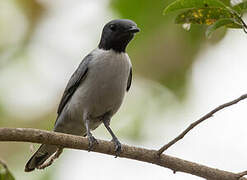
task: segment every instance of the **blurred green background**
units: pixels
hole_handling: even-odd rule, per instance
[[[112,126],[122,142],[127,143],[157,148],[183,129],[184,125],[180,124],[183,119],[193,117],[187,112],[194,113],[188,108],[196,106],[192,97],[194,66],[201,54],[216,46],[225,37],[226,29],[219,29],[210,40],[205,38],[205,27],[193,25],[188,32],[180,26],[174,24],[174,14],[163,16],[162,11],[172,0],[158,0],[154,1],[144,0],[74,0],[70,1],[62,0],[1,0],[0,5],[0,127],[26,127],[52,130],[56,116],[56,109],[68,79],[84,56],[94,48],[98,43],[103,25],[110,20],[116,18],[132,19],[137,23],[141,31],[130,44],[127,51],[132,60],[134,78],[132,87],[120,111],[112,120]],[[64,165],[69,158],[68,152],[51,167],[46,170],[28,174],[23,172],[24,166],[31,154],[29,143],[0,143],[0,158],[7,162],[16,179],[63,179],[61,173]],[[101,127],[94,132],[96,137],[104,139],[111,139],[103,127]],[[204,82],[210,86],[211,81],[204,78],[203,82],[199,80],[202,86]],[[93,162],[99,159],[88,159],[84,157],[84,167],[87,161]],[[112,179],[101,172],[101,179]],[[86,156],[91,156],[95,153],[81,152]],[[208,102],[204,104],[209,108],[212,103]],[[177,130],[174,122],[181,125]],[[206,88],[200,90],[207,94]],[[215,69],[215,73],[219,73],[220,69]],[[79,175],[71,179],[80,179]],[[85,174],[89,171],[83,173],[83,177],[88,178]],[[123,178],[129,177],[127,172]],[[70,165],[74,160],[70,158]],[[78,153],[71,150],[70,153]],[[122,162],[118,158],[117,162]]]

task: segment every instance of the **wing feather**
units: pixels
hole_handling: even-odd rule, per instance
[[[131,66],[129,75],[128,79],[126,91],[128,92],[131,86],[132,80],[132,68]]]
[[[88,65],[91,59],[92,59],[92,55],[90,54],[86,56],[80,64],[77,69],[73,74],[70,79],[66,87],[59,105],[57,110],[58,116],[59,116],[63,109],[74,93],[75,92],[77,88],[80,84],[85,79],[88,72]]]

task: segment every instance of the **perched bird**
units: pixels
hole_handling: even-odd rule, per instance
[[[116,19],[118,20],[113,20],[106,24],[103,29],[100,42],[97,48],[95,49],[84,58],[77,69],[73,74],[66,87],[57,111],[58,113],[54,128],[54,132],[60,132],[70,134],[87,136],[89,143],[89,150],[91,150],[97,141],[92,134],[91,131],[97,128],[102,122],[111,135],[115,146],[116,155],[121,152],[121,144],[109,126],[111,118],[118,110],[122,103],[126,91],[130,89],[132,78],[132,67],[130,59],[126,51],[127,46],[134,36],[134,34],[140,31],[135,22],[125,19]],[[57,151],[58,147],[53,145],[49,145],[43,144],[30,159],[25,166],[25,171],[28,172],[40,167],[43,163]]]

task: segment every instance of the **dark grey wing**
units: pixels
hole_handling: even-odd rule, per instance
[[[128,92],[131,86],[132,78],[132,66],[130,69],[129,77],[128,78],[127,87],[126,91]]]
[[[76,90],[77,88],[80,84],[86,77],[88,70],[88,66],[89,62],[92,58],[92,55],[90,54],[86,56],[80,64],[76,71],[74,72],[69,81],[66,87],[59,105],[58,108],[58,112],[57,110],[58,116],[59,116],[65,106],[72,96]]]

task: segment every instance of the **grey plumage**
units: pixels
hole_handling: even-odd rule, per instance
[[[83,81],[83,83],[80,83],[70,100],[65,106],[63,110],[56,120],[54,131],[55,131],[79,135],[84,135],[86,131],[83,120],[83,116],[90,116],[90,129],[95,129],[102,122],[100,119],[101,116],[110,111],[112,115],[117,111],[121,104],[127,87],[127,83],[130,72],[131,64],[128,55],[125,53],[117,53],[112,50],[106,50],[96,49],[90,53],[92,58],[87,65],[88,67],[87,77]]]
[[[91,59],[92,59],[92,55],[90,54],[86,56],[80,64],[79,66],[70,79],[66,87],[63,95],[59,105],[58,108],[58,112],[57,110],[58,116],[59,116],[62,111],[62,110],[79,85],[85,78],[88,71],[88,64]]]
[[[132,80],[132,68],[131,66],[129,75],[128,79],[126,91],[128,92],[131,86]]]
[[[91,149],[96,140],[91,134],[91,130],[93,130],[103,123],[111,135],[116,146],[116,153],[121,152],[121,144],[113,133],[109,126],[111,117],[115,114],[121,105],[126,91],[130,89],[132,78],[132,69],[129,57],[125,51],[125,49],[129,41],[133,38],[133,34],[139,31],[134,22],[129,20],[113,20],[104,27],[99,47],[94,50],[82,60],[79,66],[70,79],[66,87],[57,111],[58,113],[57,119],[54,127],[54,131],[70,134],[88,136],[90,145],[89,150]],[[26,165],[25,171],[31,171],[43,164],[57,149],[57,147],[52,145],[41,145],[37,152],[33,155]],[[124,46],[117,44],[117,47],[115,42],[123,43]],[[104,41],[102,45],[102,37]]]

